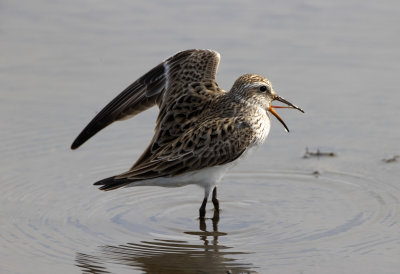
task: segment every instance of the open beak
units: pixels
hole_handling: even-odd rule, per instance
[[[304,113],[304,111],[300,108],[294,105],[288,101],[279,96],[275,96],[273,100],[275,100],[279,101],[288,105],[289,106],[276,106],[270,105],[268,110],[280,121],[288,133],[290,131],[284,122],[276,112],[274,109],[275,108],[293,108],[298,110]]]

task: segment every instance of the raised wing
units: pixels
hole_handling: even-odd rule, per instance
[[[77,148],[98,132],[115,121],[127,119],[157,104],[160,109],[159,122],[173,101],[175,101],[188,91],[187,87],[192,83],[197,82],[215,82],[215,77],[219,62],[220,56],[217,52],[209,50],[186,50],[178,53],[163,62],[138,79],[128,87],[101,110],[83,130],[71,145],[71,149]]]

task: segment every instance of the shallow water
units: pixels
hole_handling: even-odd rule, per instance
[[[380,3],[369,1],[313,1],[279,2],[203,1],[199,4],[182,2],[80,1],[1,1],[0,6],[0,142],[0,173],[1,183],[0,202],[0,273],[226,273],[229,269],[234,273],[397,273],[400,266],[400,186],[398,180],[400,173],[400,144],[398,76],[400,67],[399,4],[395,1]],[[130,120],[114,124],[97,135],[76,151],[69,150],[70,144],[83,127],[105,104],[139,76],[175,52],[189,48],[210,48],[218,50],[222,56],[218,77],[220,86],[228,90],[239,74],[251,72],[262,74],[269,78],[280,95],[305,109],[306,113],[288,110],[279,111],[291,130],[288,135],[276,120],[272,121],[271,133],[265,145],[234,169],[221,183],[218,191],[222,209],[219,220],[212,220],[213,211],[209,205],[204,223],[196,219],[204,191],[194,186],[176,188],[140,187],[103,193],[91,185],[97,180],[125,171],[140,154],[152,136],[156,108]],[[334,152],[336,156],[302,158],[307,146],[310,151]]]

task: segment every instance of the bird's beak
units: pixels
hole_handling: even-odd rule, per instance
[[[290,131],[284,122],[276,112],[274,109],[275,108],[293,108],[298,110],[304,113],[304,111],[300,108],[294,105],[288,101],[279,96],[276,95],[273,99],[279,101],[288,105],[289,106],[276,106],[270,105],[268,110],[280,121],[288,133]]]

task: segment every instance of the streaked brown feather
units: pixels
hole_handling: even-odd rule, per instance
[[[70,148],[76,149],[98,132],[112,123],[119,120],[123,120],[132,117],[141,112],[157,104],[160,108],[160,113],[159,117],[162,116],[168,107],[174,100],[187,92],[187,86],[193,82],[200,82],[204,80],[215,81],[215,76],[219,61],[219,54],[213,51],[205,50],[189,50],[178,53],[166,60],[145,74],[129,86],[101,110],[93,119],[82,131],[74,141]],[[189,73],[181,73],[184,71]]]
[[[152,153],[146,158],[135,164],[130,171],[126,172],[115,177],[115,179],[127,179],[131,180],[138,179],[150,179],[158,177],[172,176],[176,176],[184,173],[218,165],[222,165],[238,158],[254,140],[252,136],[252,129],[248,127],[235,128],[234,123],[236,122],[231,118],[223,118],[218,120],[213,117],[213,119],[202,121],[196,124],[194,129],[187,131],[178,138],[170,142]],[[226,130],[225,134],[221,133]]]
[[[159,114],[156,123],[154,136],[149,145],[130,170],[122,174],[104,179],[96,183],[103,190],[111,190],[137,181],[153,179],[161,177],[174,177],[193,171],[201,170],[208,167],[221,166],[236,160],[251,146],[263,142],[269,130],[269,119],[266,110],[272,98],[265,95],[260,95],[257,87],[251,85],[260,83],[270,86],[269,81],[264,77],[250,74],[241,76],[235,83],[229,93],[219,88],[215,80],[217,70],[220,58],[218,53],[208,50],[189,50],[178,53],[157,66],[137,80],[108,104],[86,127],[72,144],[73,149],[78,147],[103,128],[115,121],[131,117],[157,104],[159,108]]]

